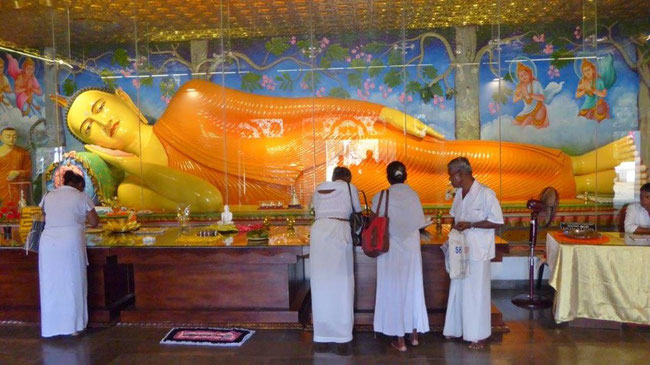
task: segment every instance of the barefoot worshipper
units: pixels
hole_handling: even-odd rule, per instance
[[[468,160],[462,156],[448,162],[448,172],[450,181],[457,190],[449,213],[453,218],[453,229],[463,233],[464,238],[469,248],[469,274],[464,278],[451,280],[443,335],[449,338],[461,337],[466,341],[470,341],[470,349],[482,349],[491,334],[491,285],[490,260],[495,257],[495,234],[494,230],[504,224],[501,207],[494,191],[475,180],[472,174],[472,168]]]
[[[354,321],[354,282],[353,249],[349,217],[351,213],[361,211],[357,189],[351,182],[351,171],[344,167],[336,167],[333,172],[332,180],[319,184],[312,199],[315,215],[315,219],[310,232],[310,254],[312,310],[314,331],[314,343],[333,343],[344,344],[352,341],[352,332]]]
[[[429,321],[425,302],[420,241],[420,230],[427,225],[419,196],[406,182],[408,174],[405,165],[398,161],[392,161],[386,168],[387,179],[391,185],[384,197],[384,201],[379,206],[380,194],[373,196],[372,209],[378,215],[385,214],[385,205],[387,200],[389,224],[389,251],[377,257],[377,283],[373,330],[389,336],[397,336],[396,340],[391,342],[391,346],[401,352],[407,351],[404,336],[408,333],[411,346],[419,346],[418,333],[425,333],[429,331]]]

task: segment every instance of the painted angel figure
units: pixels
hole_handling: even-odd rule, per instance
[[[8,68],[7,72],[14,81],[14,92],[16,96],[16,105],[19,110],[21,110],[23,116],[27,116],[31,113],[32,109],[37,112],[41,109],[34,98],[34,94],[38,96],[43,94],[42,90],[38,81],[34,74],[35,68],[34,62],[31,58],[27,57],[22,65],[22,69],[18,66],[18,61],[9,54],[6,54],[8,62]]]
[[[600,59],[598,67],[593,63],[585,59],[582,60],[581,69],[582,76],[577,88],[575,98],[586,98],[577,115],[600,122],[605,119],[610,118],[609,106],[605,99],[608,89],[616,82],[616,74],[613,65],[613,57],[609,54]]]
[[[561,91],[564,83],[550,82],[544,89],[536,78],[532,69],[521,62],[518,62],[516,72],[518,79],[518,83],[513,98],[513,102],[524,101],[524,109],[514,118],[514,124],[522,126],[531,125],[539,129],[548,127],[549,123],[546,106],[545,104],[549,103],[553,97]]]

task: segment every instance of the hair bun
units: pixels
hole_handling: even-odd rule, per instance
[[[404,174],[401,170],[397,169],[397,171],[396,169],[393,175],[396,177],[399,176],[403,176]]]

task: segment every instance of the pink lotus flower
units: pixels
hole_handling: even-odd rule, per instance
[[[347,63],[350,63],[351,62],[351,58],[350,57],[346,57],[346,59],[345,59]]]
[[[137,79],[133,79],[132,82],[133,86],[137,89],[139,89],[141,84],[139,83],[141,82]]]
[[[546,54],[549,55],[553,53],[553,45],[547,43],[544,50],[542,51]]]
[[[329,44],[330,42],[328,38],[324,37],[322,40],[323,43],[325,44]]]
[[[126,77],[131,76],[131,72],[127,69],[121,69],[120,72],[122,75]]]
[[[500,112],[500,106],[498,103],[494,102],[490,102],[488,106],[489,108],[490,114],[494,115]]]
[[[352,49],[351,52],[352,54],[356,54],[357,52],[357,50],[356,49]]]
[[[405,98],[405,94],[403,93],[401,93],[398,98],[398,99],[400,103],[404,103]]]
[[[295,36],[292,36],[290,42],[290,44],[295,45],[297,42],[297,40]]]
[[[545,42],[545,36],[544,34],[540,34],[540,35],[533,36],[533,41],[539,43]]]
[[[547,73],[549,77],[550,78],[552,79],[560,76],[559,70],[552,65],[550,65],[548,70]]]

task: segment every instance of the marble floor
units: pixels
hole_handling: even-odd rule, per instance
[[[169,329],[116,326],[109,328],[91,328],[77,338],[64,337],[49,339],[40,339],[38,326],[7,324],[0,325],[0,364],[192,364],[438,364],[650,364],[650,328],[626,327],[617,330],[576,328],[555,324],[550,310],[531,312],[512,306],[510,297],[519,292],[510,290],[493,290],[493,301],[502,312],[510,331],[481,351],[471,351],[462,341],[448,341],[439,333],[430,333],[422,336],[421,345],[416,348],[410,347],[407,353],[399,353],[389,346],[389,338],[368,332],[356,333],[347,355],[339,355],[334,352],[314,352],[310,332],[299,330],[258,330],[249,341],[239,348],[222,348],[160,345],[159,341]]]

